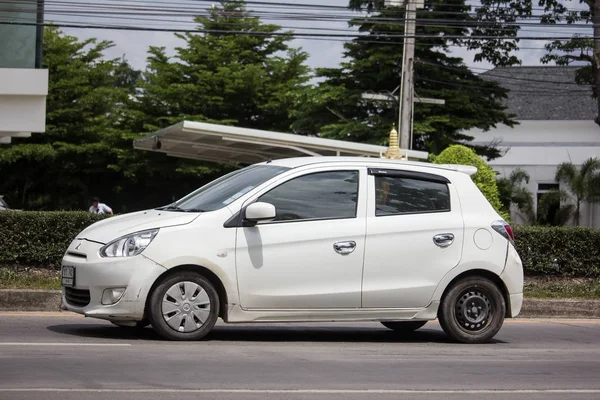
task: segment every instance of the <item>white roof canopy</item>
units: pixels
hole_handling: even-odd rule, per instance
[[[388,147],[283,133],[197,122],[184,121],[153,133],[134,142],[134,149],[162,152],[170,156],[194,159],[227,164],[252,164],[273,159],[287,158],[305,156],[352,156],[379,157],[386,152]],[[420,151],[408,150],[402,150],[403,154],[406,151],[409,159],[427,159],[428,153]]]

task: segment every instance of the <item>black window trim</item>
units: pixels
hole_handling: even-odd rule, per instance
[[[439,183],[443,183],[447,184],[452,183],[447,178],[440,175],[422,172],[393,169],[372,168],[368,168],[368,174],[376,176],[389,176],[426,181]]]
[[[286,223],[308,222],[321,221],[352,219],[358,218],[358,209],[361,186],[362,185],[360,174],[361,169],[357,167],[356,169],[351,168],[347,169],[337,169],[311,172],[293,177],[285,181],[261,194],[255,199],[243,206],[241,210],[236,213],[225,222],[223,226],[226,228],[249,227],[251,225],[245,225],[243,215],[245,214],[245,210],[249,205],[259,201],[260,198],[280,186],[295,179],[311,175],[335,172],[355,172],[358,178],[357,189],[357,200],[355,206],[353,217],[339,217],[317,218],[311,218],[292,220],[268,221],[260,222],[257,224],[251,226],[259,226],[272,225]]]

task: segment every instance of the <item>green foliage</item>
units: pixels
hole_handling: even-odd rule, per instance
[[[526,188],[521,185],[524,183],[529,183],[530,175],[525,171],[518,168],[511,172],[510,177],[500,178],[496,180],[499,194],[499,199],[502,205],[502,210],[509,216],[511,205],[515,206],[523,219],[532,223],[536,220],[534,205],[533,194]]]
[[[558,165],[555,179],[559,182],[567,184],[569,190],[573,195],[575,202],[575,206],[572,213],[576,223],[579,227],[580,217],[580,206],[583,201],[596,202],[600,200],[600,158],[595,157],[585,160],[579,168],[568,161]],[[569,196],[565,191],[561,196],[566,197]]]
[[[298,93],[298,106],[293,111],[294,122],[293,129],[300,134],[317,134],[330,138],[385,145],[392,125],[398,121],[398,102],[393,98],[399,94],[393,90],[399,85],[402,68],[402,45],[400,37],[404,34],[403,20],[397,18],[405,12],[400,7],[383,7],[383,1],[352,0],[349,5],[354,9],[367,9],[373,13],[368,17],[362,17],[350,23],[366,34],[345,45],[344,61],[339,68],[319,69],[316,75],[324,80],[317,86]],[[427,44],[417,42],[415,53],[415,92],[419,96],[446,100],[446,105],[416,103],[414,110],[414,133],[413,148],[438,154],[450,144],[471,139],[463,131],[476,127],[487,130],[501,123],[513,126],[514,122],[501,102],[508,92],[497,84],[480,78],[465,66],[460,58],[449,56],[447,51],[452,41],[443,37],[449,35],[468,35],[468,30],[464,24],[469,9],[464,0],[448,0],[443,2],[425,1],[425,9],[434,13],[423,12],[419,19],[440,18],[437,14],[447,12],[450,6],[454,14],[449,17],[454,25],[441,27],[424,23],[417,26],[417,35],[428,35]],[[388,94],[390,101],[363,100],[360,95],[370,93]],[[476,151],[495,158],[499,155],[496,149],[481,147]],[[392,46],[391,41],[399,43]]]
[[[126,212],[168,204],[228,171],[222,166],[132,149],[132,141],[156,130],[185,119],[221,123],[268,130],[288,130],[291,123],[288,115],[296,100],[294,90],[303,86],[308,78],[305,53],[287,47],[291,37],[282,36],[211,33],[200,35],[183,35],[184,46],[176,49],[175,57],[169,58],[163,49],[153,47],[149,48],[148,67],[144,73],[135,70],[123,59],[107,60],[102,53],[114,44],[107,41],[97,42],[93,39],[82,41],[65,34],[55,27],[47,27],[44,34],[44,67],[50,69],[46,132],[26,139],[14,138],[12,145],[0,146],[0,192],[13,207],[29,210],[88,209],[92,196],[98,196],[117,212]],[[197,18],[200,28],[214,30],[277,32],[281,29],[277,26],[264,24],[246,12],[242,0],[222,1],[219,6],[211,8],[210,16]]]
[[[289,110],[294,107],[294,91],[301,89],[308,79],[307,53],[288,47],[291,36],[284,35],[276,36],[265,35],[253,36],[242,34],[253,31],[275,33],[280,31],[280,26],[262,23],[259,18],[250,16],[241,0],[229,0],[209,9],[209,15],[195,18],[199,28],[208,31],[221,31],[216,33],[176,35],[186,43],[177,48],[173,57],[167,56],[164,48],[151,47],[149,51],[148,66],[141,83],[141,91],[134,105],[140,116],[137,128],[141,130],[153,130],[186,119],[227,124],[259,129],[286,131],[290,128]],[[227,34],[222,31],[231,31],[237,34]]]
[[[476,154],[474,150],[462,145],[451,145],[437,156],[433,157],[433,162],[437,164],[457,164],[468,165],[477,167],[478,171],[471,178],[476,185],[493,207],[504,219],[509,220],[509,214],[502,209],[502,205],[500,201],[498,188],[496,183],[495,172],[489,167],[485,161]]]
[[[576,207],[570,203],[570,196],[563,190],[558,189],[546,192],[539,198],[537,210],[537,219],[533,220],[534,225],[535,224],[554,226],[562,226],[568,223],[575,211]]]
[[[588,228],[568,227],[540,227],[514,226],[516,246],[527,274],[534,275],[538,274],[579,277],[600,277],[600,230]]]
[[[105,217],[85,212],[0,212],[0,237],[4,238],[0,242],[0,265],[17,265],[15,264],[34,266],[58,267],[63,256],[68,246],[78,233],[88,226]]]

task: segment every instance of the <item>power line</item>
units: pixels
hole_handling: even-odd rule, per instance
[[[138,26],[87,24],[69,23],[55,24],[47,23],[21,22],[1,21],[0,25],[42,26],[54,26],[70,28],[93,29],[107,29],[137,31],[160,32],[189,33],[207,33],[228,35],[241,34],[249,36],[283,36],[306,37],[350,38],[371,37],[373,35],[341,34],[326,34],[297,32],[293,33],[281,32],[250,31],[207,29],[200,28],[196,29],[164,28],[158,28]],[[412,38],[416,38],[439,39],[443,40],[456,39],[470,40],[477,39],[492,39],[496,40],[503,39],[516,39],[512,36],[460,35],[446,35],[442,36],[430,34],[419,34],[408,36],[401,34],[383,34],[377,33],[375,38],[393,38],[397,39]],[[573,36],[526,36],[517,39],[542,41],[557,40],[572,40]],[[583,39],[600,39],[600,37],[586,36],[579,36]]]

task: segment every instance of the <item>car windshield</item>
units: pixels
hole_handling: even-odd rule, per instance
[[[256,165],[232,172],[202,187],[176,202],[168,206],[163,208],[167,210],[197,212],[212,211],[221,209],[263,183],[280,174],[290,169],[289,168],[278,166],[261,164],[263,165]]]

